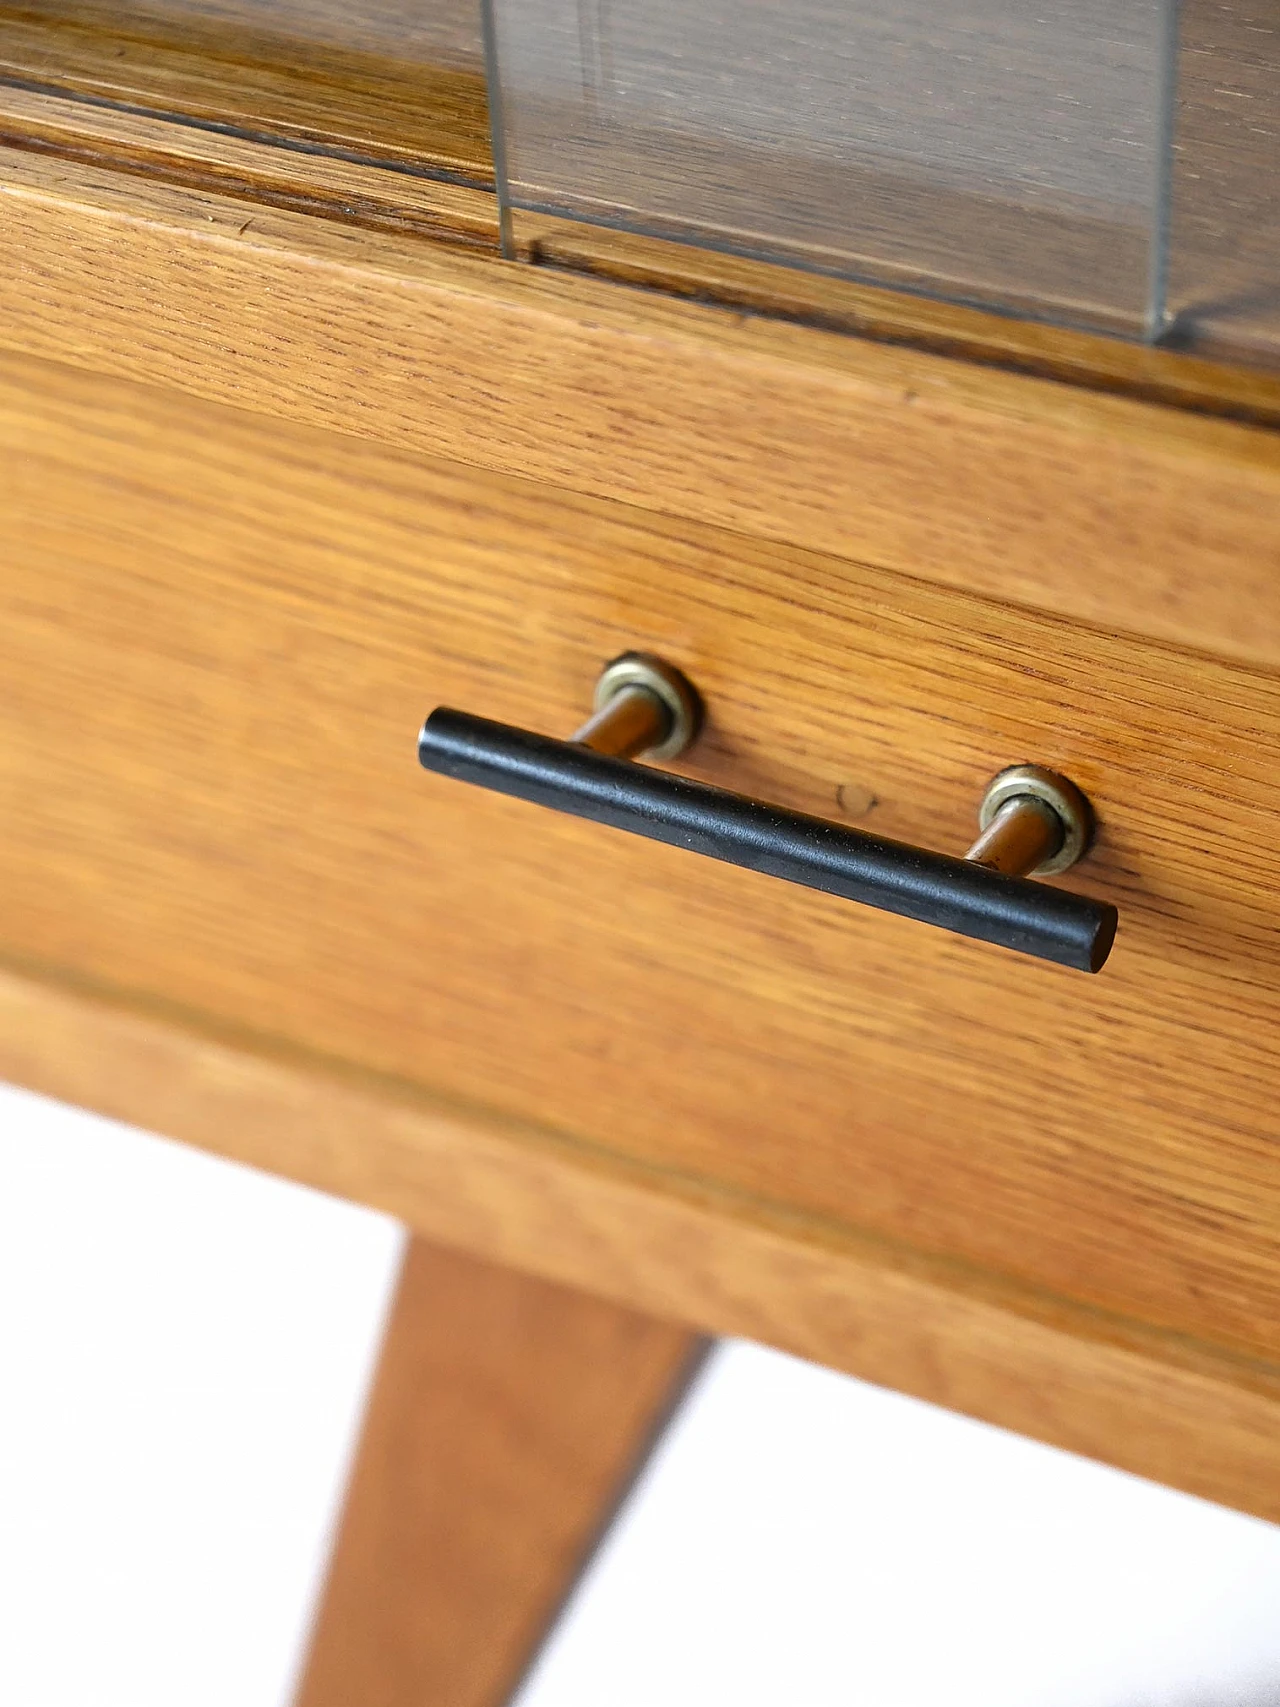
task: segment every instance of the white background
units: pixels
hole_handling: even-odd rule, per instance
[[[1036,1707],[1257,1707],[1280,1702],[1280,1529],[755,1346],[729,1342],[718,1350],[641,1482],[518,1701],[522,1707]]]
[[[288,1699],[402,1242],[396,1223],[320,1195],[0,1086],[0,1705],[6,1707],[282,1707]]]
[[[388,1219],[0,1086],[0,1707],[287,1707],[404,1238]],[[520,1695],[520,1707],[1109,1707],[1273,1707],[1280,1702],[1280,1531],[755,1347],[727,1344],[706,1368]]]

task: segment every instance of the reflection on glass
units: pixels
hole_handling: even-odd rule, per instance
[[[1211,354],[1280,364],[1280,4],[1275,0],[1184,0],[1179,70],[1170,284],[1171,340]]]
[[[1162,327],[1163,247],[1175,39],[1174,0],[936,0],[698,0],[490,0],[490,99],[497,89],[506,196],[512,208],[567,216],[1014,311],[1150,335]]]

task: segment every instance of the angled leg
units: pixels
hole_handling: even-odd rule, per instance
[[[410,1244],[296,1707],[498,1707],[506,1700],[697,1361],[699,1342],[687,1332],[589,1296],[417,1241]]]

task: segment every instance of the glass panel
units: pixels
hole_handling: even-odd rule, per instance
[[[1185,0],[1180,55],[1172,255],[1170,273],[1171,342],[1191,346],[1203,352],[1258,362],[1280,363],[1280,4],[1275,0]]]
[[[490,89],[500,132],[500,178],[509,209],[570,217],[1010,311],[1148,335],[1160,330],[1175,35],[1173,0],[877,0],[538,0],[489,0]]]

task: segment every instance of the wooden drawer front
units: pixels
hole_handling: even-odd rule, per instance
[[[6,957],[128,988],[490,1107],[729,1191],[887,1237],[1132,1318],[1265,1355],[1280,1348],[1276,762],[1280,695],[1272,677],[779,546],[644,514],[15,358],[0,380],[6,542],[0,868]],[[1102,817],[1098,851],[1065,881],[1118,902],[1122,926],[1110,966],[1093,979],[424,775],[413,752],[422,713],[441,701],[557,734],[573,729],[602,660],[634,644],[668,655],[701,685],[711,720],[687,767],[708,780],[950,850],[966,846],[981,785],[1001,765],[1028,758],[1065,771],[1090,793]]]

